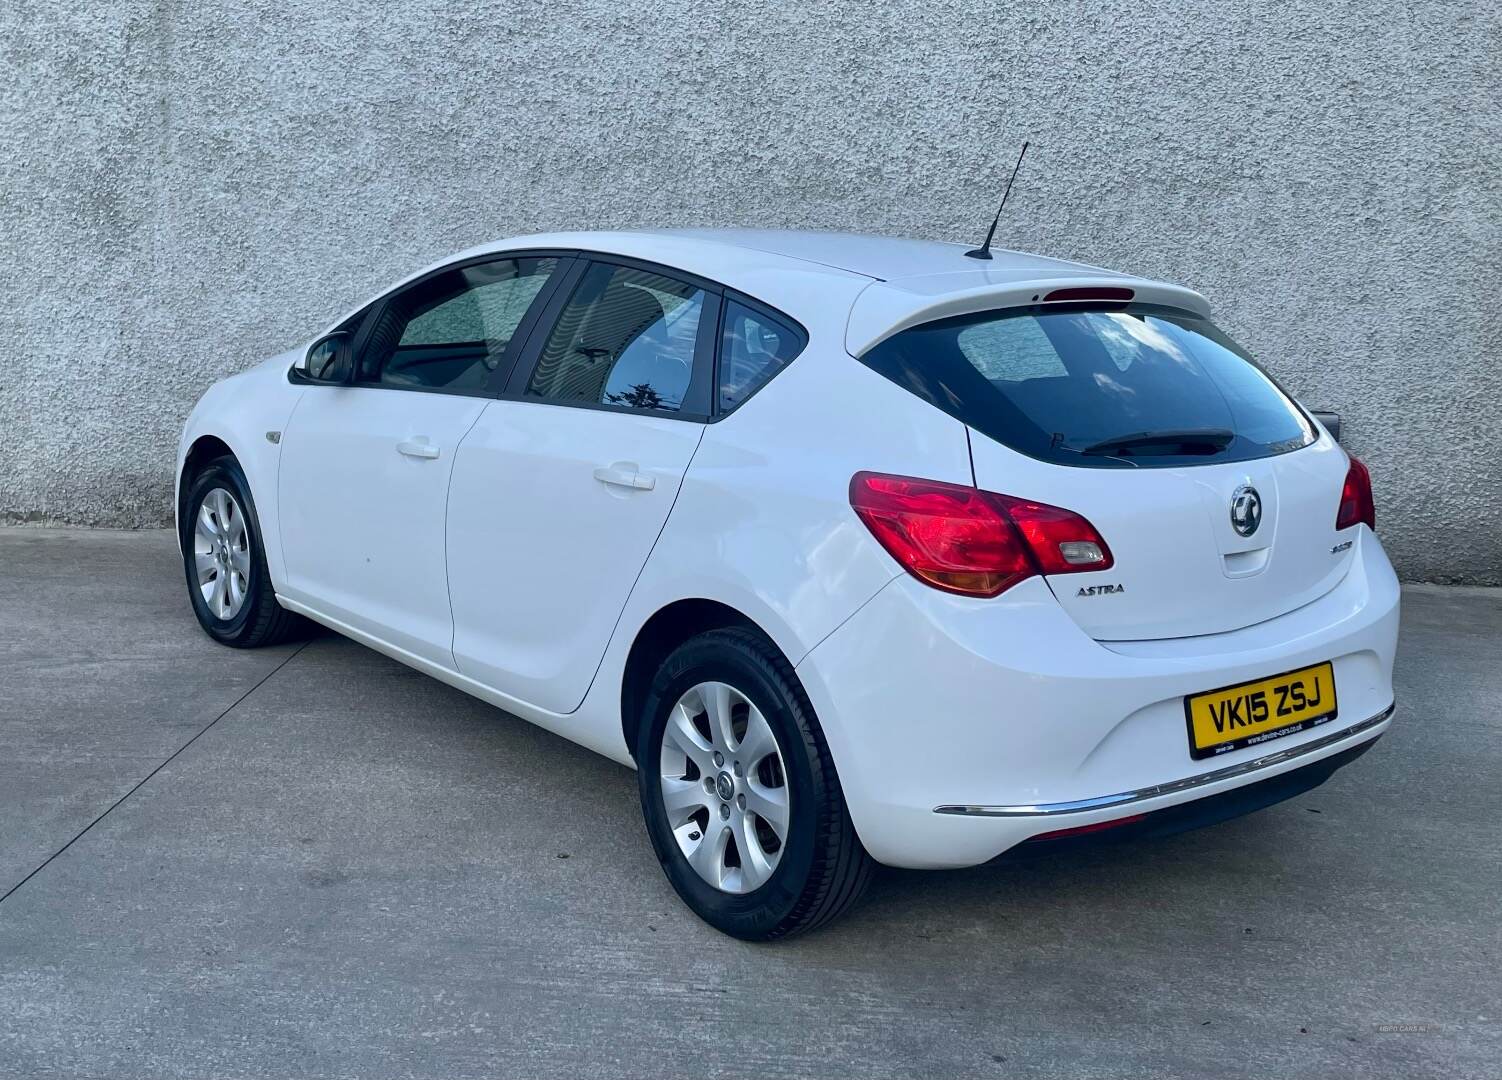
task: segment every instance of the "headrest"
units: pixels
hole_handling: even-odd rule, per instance
[[[590,310],[580,336],[581,349],[615,358],[650,328],[665,321],[665,311],[655,296],[647,290],[614,280]]]

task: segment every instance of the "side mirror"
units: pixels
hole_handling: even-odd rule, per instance
[[[1310,410],[1313,416],[1326,428],[1333,439],[1339,444],[1341,438],[1341,418],[1339,414],[1333,411],[1317,410]]]
[[[309,383],[339,385],[349,383],[353,368],[351,344],[351,335],[342,331],[328,334],[314,342],[308,349],[304,356],[292,369],[295,379]]]

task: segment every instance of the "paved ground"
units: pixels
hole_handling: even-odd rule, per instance
[[[1399,676],[1400,722],[1378,748],[1319,790],[1259,815],[1171,840],[1010,869],[886,874],[861,910],[823,933],[776,946],[749,946],[714,934],[682,909],[656,867],[640,826],[631,773],[337,637],[251,654],[215,647],[193,624],[168,535],[0,530],[0,894],[21,883],[0,905],[0,1075],[88,1077],[767,1077],[1502,1076],[1502,719],[1502,596],[1477,590],[1409,590]],[[46,861],[126,794],[126,799],[51,862]]]

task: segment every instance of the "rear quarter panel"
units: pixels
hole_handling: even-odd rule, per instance
[[[800,357],[730,416],[708,426],[668,521],[629,599],[584,708],[617,718],[625,659],[639,631],[653,614],[677,600],[703,598],[727,604],[758,624],[794,665],[902,571],[849,508],[848,487],[852,474],[863,469],[918,475],[958,483],[970,483],[971,472],[964,426],[852,360],[834,337],[828,347],[813,340]]]

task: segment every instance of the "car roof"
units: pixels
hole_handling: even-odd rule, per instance
[[[465,254],[526,247],[567,248],[627,255],[664,262],[690,272],[704,273],[708,265],[736,251],[743,260],[747,254],[763,257],[757,261],[793,260],[833,272],[884,281],[939,274],[971,272],[1036,277],[1052,272],[1076,273],[1083,269],[1098,274],[1113,274],[1104,268],[994,247],[991,261],[968,259],[964,254],[972,245],[901,237],[834,231],[733,228],[666,228],[545,233],[506,239]]]
[[[871,234],[802,230],[690,228],[559,232],[519,236],[475,247],[434,264],[408,280],[467,258],[525,250],[575,250],[637,258],[717,281],[807,321],[810,309],[847,310],[846,348],[856,356],[905,327],[952,315],[1036,301],[1048,289],[1061,286],[1121,286],[1133,288],[1139,300],[1166,304],[1208,315],[1208,302],[1192,290],[1079,263],[993,247],[990,261],[967,258],[969,245]]]
[[[861,233],[803,230],[744,229],[683,229],[661,231],[662,235],[688,237],[820,264],[883,281],[933,274],[972,271],[1023,271],[1031,274],[1051,270],[1078,270],[1084,265],[1027,253],[995,248],[989,263],[964,256],[974,245]]]

